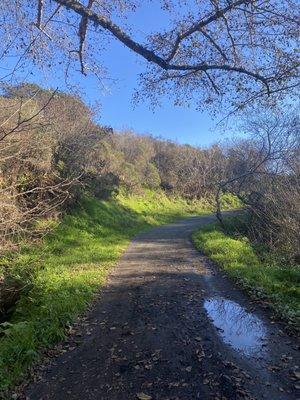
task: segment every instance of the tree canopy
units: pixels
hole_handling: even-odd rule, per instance
[[[13,71],[8,71],[8,76],[21,67],[23,61],[29,58],[35,63],[43,67],[51,68],[57,73],[70,74],[72,69],[79,69],[83,74],[94,73],[101,79],[105,65],[102,64],[101,56],[104,48],[114,39],[118,41],[147,61],[141,79],[141,93],[155,103],[161,94],[167,94],[178,104],[196,101],[199,107],[224,104],[228,105],[233,109],[242,107],[259,99],[276,99],[287,94],[291,96],[296,93],[299,82],[299,52],[297,43],[299,38],[299,3],[295,0],[193,0],[188,2],[171,0],[153,1],[155,4],[159,3],[166,18],[166,27],[142,38],[135,31],[139,16],[126,21],[128,14],[135,11],[138,6],[134,1],[121,0],[117,1],[37,0],[30,2],[26,0],[4,0],[0,7],[1,35],[7,39],[2,41],[1,55],[2,59],[13,53],[19,55],[19,59]],[[151,19],[148,23],[151,29]]]

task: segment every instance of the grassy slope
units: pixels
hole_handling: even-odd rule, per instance
[[[161,193],[148,192],[143,197],[119,195],[118,199],[113,201],[100,201],[87,197],[74,212],[66,216],[63,220],[45,240],[42,245],[26,248],[16,257],[7,261],[13,277],[27,283],[28,289],[19,302],[10,322],[2,324],[3,333],[0,343],[0,389],[4,389],[15,383],[29,365],[38,358],[40,349],[61,340],[64,336],[66,325],[74,319],[76,315],[83,311],[95,292],[103,282],[110,267],[114,265],[131,238],[138,232],[151,226],[168,222],[177,218],[210,210],[206,203],[189,203],[179,198],[171,200]]]
[[[299,289],[300,273],[299,266],[285,267],[263,261],[259,258],[253,247],[245,237],[237,237],[224,233],[218,223],[213,223],[203,227],[198,231],[194,233],[193,238],[196,247],[201,250],[226,271],[228,275],[237,280],[248,291],[253,295],[260,298],[269,303],[271,307],[291,324],[295,324],[299,323],[300,287]],[[233,218],[231,224],[235,223]]]

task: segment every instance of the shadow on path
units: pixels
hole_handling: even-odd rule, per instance
[[[203,256],[194,249],[190,240],[191,232],[202,224],[213,220],[213,216],[189,218],[183,221],[155,228],[136,237],[130,245],[119,264],[111,273],[107,283],[93,309],[65,345],[67,350],[45,367],[40,381],[30,385],[25,393],[31,400],[98,399],[123,400],[136,399],[138,393],[143,393],[155,400],[224,399],[296,399],[293,384],[289,379],[288,374],[297,356],[292,339],[284,335],[276,324],[272,324],[263,310],[256,306],[226,278]],[[235,349],[231,342],[224,339],[224,327],[215,321],[216,315],[208,314],[207,300],[219,299],[219,317],[226,313],[222,299],[229,300],[238,306],[234,316],[226,316],[230,321],[235,318],[233,328],[240,323],[246,332],[253,329],[253,322],[259,320],[263,327],[263,336],[259,345],[249,355],[241,349]],[[245,313],[252,317],[245,319]]]

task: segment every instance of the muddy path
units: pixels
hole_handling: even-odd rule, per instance
[[[192,217],[180,222],[158,227],[143,233],[134,239],[117,267],[112,271],[99,299],[82,323],[74,328],[74,332],[62,346],[59,356],[52,358],[50,363],[46,364],[37,382],[29,384],[25,392],[26,399],[81,400],[100,399],[119,400],[138,399],[142,400],[237,399],[268,399],[272,400],[297,399],[297,365],[300,365],[296,339],[285,335],[281,325],[272,321],[269,314],[259,305],[253,302],[204,257],[194,249],[190,238],[193,230],[215,218],[211,216]]]

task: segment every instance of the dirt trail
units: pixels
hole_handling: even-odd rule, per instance
[[[80,332],[76,331],[64,345],[67,351],[55,358],[45,367],[40,381],[31,384],[26,391],[27,399],[83,400],[98,399],[120,400],[137,399],[143,400],[236,399],[268,399],[272,400],[297,399],[293,371],[299,363],[296,340],[283,333],[281,325],[271,322],[267,312],[254,303],[208,261],[193,248],[190,238],[192,231],[202,224],[213,220],[212,216],[202,217],[192,217],[180,222],[159,227],[141,234],[134,239],[117,267],[113,270],[99,299],[85,320]]]

